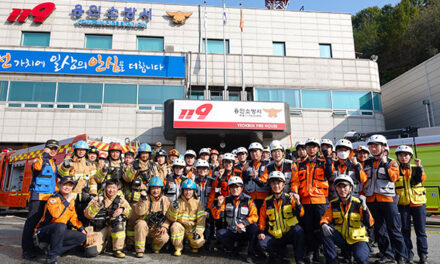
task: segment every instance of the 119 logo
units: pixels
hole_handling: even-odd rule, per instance
[[[13,8],[12,11],[7,19],[7,21],[12,22],[18,21],[19,22],[25,22],[29,15],[31,15],[34,17],[33,22],[40,23],[44,22],[45,19],[52,13],[55,8],[55,4],[50,2],[45,2],[47,3],[43,3],[36,6],[32,9],[23,9]]]

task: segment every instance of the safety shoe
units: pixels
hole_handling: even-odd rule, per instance
[[[35,252],[31,251],[26,251],[22,253],[22,258],[26,260],[34,260],[36,259],[38,255]]]
[[[420,256],[419,260],[419,264],[427,264],[428,263],[427,260],[428,257],[425,255],[421,255],[423,256]]]
[[[398,264],[406,264],[407,262],[407,260],[401,257],[399,257],[396,259],[397,263]]]
[[[125,258],[125,254],[120,250],[118,250],[114,252],[113,255],[114,257],[119,258]]]
[[[198,249],[196,248],[191,248],[191,252],[194,253],[198,253]]]
[[[394,259],[388,256],[384,256],[384,257],[380,259],[375,261],[374,263],[377,264],[394,264],[397,262]]]
[[[57,261],[57,257],[53,258],[47,258],[45,264],[57,264],[58,262]]]
[[[144,253],[142,252],[136,252],[136,255],[134,255],[138,258],[143,258],[144,257]]]
[[[175,250],[174,255],[175,256],[181,256],[181,250]]]

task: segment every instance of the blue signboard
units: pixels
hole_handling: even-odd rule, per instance
[[[90,75],[152,77],[181,78],[185,78],[185,57],[181,56],[165,56],[143,55],[110,54],[102,53],[87,53],[36,51],[10,50],[0,50],[0,72],[24,73],[57,74]]]

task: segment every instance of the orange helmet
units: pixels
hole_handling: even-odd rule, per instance
[[[180,153],[177,151],[179,150],[173,149],[169,151],[169,156],[175,156],[179,157]]]
[[[98,158],[101,159],[107,159],[108,155],[108,153],[103,151],[102,150],[99,154]]]
[[[123,148],[122,147],[119,143],[115,142],[112,142],[109,146],[108,152],[113,151],[113,150],[120,151],[121,153],[123,152]]]
[[[210,153],[211,154],[215,154],[219,155],[219,153],[216,149],[212,149]]]

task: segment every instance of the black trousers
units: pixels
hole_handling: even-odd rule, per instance
[[[28,205],[28,216],[25,223],[22,234],[22,247],[23,253],[26,253],[35,251],[33,240],[34,229],[43,216],[46,201],[36,200],[31,200]]]

